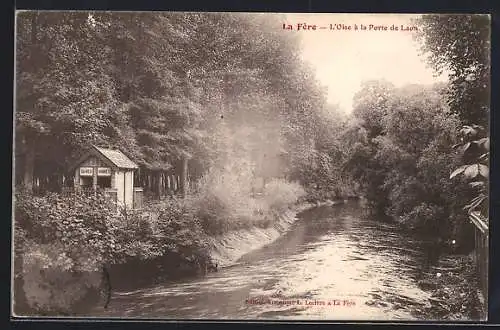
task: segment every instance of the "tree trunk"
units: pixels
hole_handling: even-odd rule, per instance
[[[23,186],[28,190],[32,192],[33,190],[34,172],[35,152],[35,148],[33,144],[29,143],[24,139],[24,167]]]
[[[162,193],[162,172],[160,171],[158,171],[156,175],[157,178],[156,185],[157,190],[158,198],[161,199]]]
[[[188,181],[187,183],[188,167],[188,159],[185,155],[182,161],[182,165],[181,180],[180,185],[182,197],[186,197],[187,191],[187,187]]]
[[[105,287],[105,300],[104,309],[108,309],[107,308],[111,299],[112,291],[112,289],[110,277],[108,267],[107,269],[106,265],[103,265],[102,269],[103,275],[103,279]]]

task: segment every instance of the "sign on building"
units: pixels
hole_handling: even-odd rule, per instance
[[[79,171],[80,176],[93,176],[93,167],[80,167],[80,173]]]
[[[99,167],[98,170],[98,174],[96,175],[101,176],[111,176],[111,168],[107,167]]]

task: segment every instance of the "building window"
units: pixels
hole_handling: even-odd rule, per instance
[[[104,177],[104,176],[102,177],[98,177],[97,184],[99,188],[111,188],[111,177],[109,176]]]
[[[92,188],[93,184],[93,178],[91,177],[82,177],[84,176],[80,177],[81,182],[80,183],[81,187],[85,189],[90,188]]]

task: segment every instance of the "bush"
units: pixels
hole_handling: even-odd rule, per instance
[[[200,223],[183,203],[170,198],[145,212],[133,211],[120,212],[101,195],[91,196],[72,195],[66,196],[51,194],[39,197],[19,192],[16,196],[15,211],[16,283],[22,283],[22,293],[28,306],[37,313],[46,314],[69,313],[77,311],[75,306],[81,306],[86,300],[105,288],[102,280],[103,268],[125,263],[137,264],[146,260],[161,262],[162,258],[166,256],[178,258],[194,270],[210,263],[206,247],[206,235],[203,231]],[[146,277],[149,275],[133,273],[132,277]],[[21,302],[23,297],[16,297],[17,302]]]
[[[82,196],[78,195],[64,196],[51,193],[40,197],[20,192],[16,194],[15,209],[15,232],[16,256],[19,274],[17,280],[22,280],[24,297],[28,306],[38,314],[70,313],[81,301],[102,288],[102,266],[113,262],[119,252],[116,242],[116,230],[113,226],[120,223],[116,209],[102,196]]]
[[[262,194],[257,194],[250,188],[256,179],[250,177],[246,171],[236,173],[214,170],[209,172],[199,181],[196,192],[189,200],[191,207],[195,212],[195,216],[199,221],[205,232],[211,235],[223,234],[227,231],[257,226],[264,228],[270,225],[275,217],[297,201],[305,195],[303,188],[298,183],[290,183],[280,179],[273,179],[264,186]]]
[[[291,183],[281,179],[274,179],[266,184],[264,188],[264,199],[269,208],[274,211],[280,213],[284,211],[294,204],[302,197],[305,195],[305,190],[297,183]]]
[[[115,217],[109,219],[115,242],[115,250],[113,255],[111,264],[117,264],[127,262],[132,259],[149,260],[160,256],[164,253],[161,244],[162,235],[154,217],[151,214],[136,210],[127,210]],[[154,211],[154,208],[149,208],[148,212]]]
[[[196,189],[196,193],[191,196],[189,200],[191,209],[195,210],[195,215],[200,221],[203,228],[208,234],[213,235],[221,234],[230,230],[242,228],[251,225],[251,223],[263,218],[265,205],[259,201],[252,197],[252,193],[251,189],[252,183],[250,172],[243,169],[241,172],[214,169],[205,174],[198,183]]]
[[[195,216],[186,202],[172,198],[168,198],[147,206],[147,211],[141,214],[133,213],[127,215],[124,227],[127,233],[136,233],[136,241],[131,235],[127,244],[127,234],[118,240],[124,242],[126,247],[124,253],[127,257],[118,264],[113,265],[110,269],[110,277],[115,288],[128,289],[133,289],[138,286],[151,285],[156,279],[173,278],[178,278],[199,273],[211,268],[212,262],[208,252],[206,236],[199,221]]]
[[[231,220],[232,215],[230,208],[230,202],[213,192],[206,190],[191,198],[190,200],[196,213],[196,217],[200,219],[203,229],[210,234],[219,234],[227,231]]]
[[[411,209],[411,211],[402,215],[399,219],[402,224],[408,228],[427,235],[431,237],[436,236],[445,237],[449,234],[447,226],[448,220],[444,207],[433,204],[429,204],[424,202]]]
[[[155,211],[157,215],[155,226],[158,230],[159,234],[158,238],[163,248],[162,254],[169,253],[174,253],[178,254],[183,258],[191,261],[197,259],[202,259],[208,257],[206,235],[203,231],[200,221],[196,216],[195,212],[191,209],[189,203],[171,198],[164,201]]]
[[[117,252],[115,234],[116,228],[112,227],[120,222],[116,209],[103,196],[97,195],[87,196],[77,195],[65,196],[52,193],[42,197],[20,194],[16,194],[16,207],[15,218],[16,224],[26,232],[26,239],[42,245],[58,242],[62,248],[74,262],[73,271],[100,271],[102,263],[111,261]]]

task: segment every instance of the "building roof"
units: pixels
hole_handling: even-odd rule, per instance
[[[130,169],[134,169],[138,168],[137,164],[136,164],[129,158],[119,150],[115,149],[110,149],[94,146],[95,149],[101,154],[105,157],[117,167],[120,168]]]

